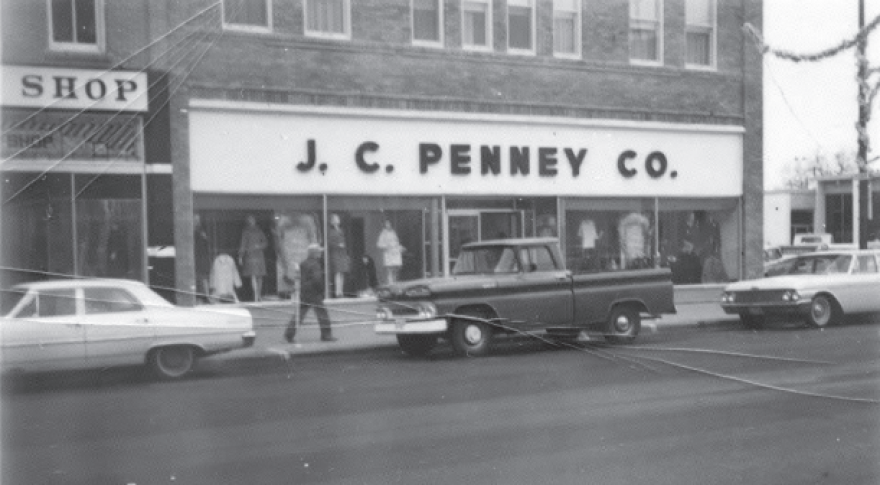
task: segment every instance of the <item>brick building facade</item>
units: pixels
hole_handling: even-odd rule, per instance
[[[762,60],[740,28],[746,22],[761,27],[763,5],[757,0],[611,0],[599,2],[547,0],[241,0],[94,2],[103,43],[96,53],[52,52],[51,2],[3,2],[3,65],[80,67],[149,73],[150,109],[138,115],[143,125],[146,202],[155,186],[156,202],[145,204],[144,247],[174,246],[174,285],[180,296],[204,291],[208,263],[218,254],[262,257],[266,270],[258,296],[289,293],[304,245],[311,242],[328,245],[328,290],[339,298],[368,294],[374,266],[378,282],[449,272],[458,246],[471,239],[552,234],[560,238],[570,267],[579,272],[674,264],[686,241],[700,257],[721,259],[728,280],[757,275],[762,262]],[[377,244],[387,220],[405,250],[399,268]],[[266,241],[264,250],[241,251],[246,216],[253,216]],[[347,266],[330,252],[334,218],[346,243]],[[255,288],[246,276],[240,297],[251,300]],[[681,283],[707,283],[706,276],[678,276]],[[254,269],[243,263],[238,269],[247,275]]]

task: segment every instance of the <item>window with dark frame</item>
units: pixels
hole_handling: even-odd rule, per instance
[[[433,43],[441,43],[442,12],[440,0],[412,0],[412,32],[413,40],[418,42]]]
[[[661,40],[662,36],[661,29],[660,0],[630,0],[630,28],[629,37],[630,59],[635,61],[660,62]]]
[[[487,0],[463,0],[462,4],[463,20],[462,32],[463,38],[462,42],[465,48],[478,49],[491,49],[491,3]]]
[[[223,13],[224,25],[232,27],[240,27],[262,29],[270,29],[269,18],[269,0],[223,0]]]
[[[553,0],[553,46],[555,55],[568,56],[579,56],[580,44],[580,15],[579,0]]]
[[[508,48],[511,50],[524,51],[534,51],[534,0],[508,0],[507,4],[508,12]]]
[[[305,0],[306,24],[306,34],[311,35],[342,38],[346,38],[350,36],[349,18],[350,12],[350,5],[349,0]]]
[[[101,23],[99,16],[99,0],[50,0],[51,34],[52,44],[56,47],[86,47],[99,48]]]
[[[714,66],[715,6],[715,0],[687,0],[686,7],[686,63],[691,66],[710,67]]]

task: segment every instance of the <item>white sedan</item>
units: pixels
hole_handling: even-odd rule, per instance
[[[846,314],[880,312],[880,250],[838,250],[804,254],[790,260],[781,274],[760,279],[732,283],[725,288],[721,298],[721,306],[727,314],[739,314],[742,323],[749,328],[760,327],[769,315],[785,315],[802,317],[808,324],[817,327],[824,327]]]
[[[211,306],[188,308],[174,306],[140,282],[127,280],[88,280],[47,281],[22,284],[6,291],[4,311],[9,310],[0,320],[3,371],[43,371],[129,365],[148,365],[161,379],[179,378],[191,370],[197,358],[253,345],[255,335],[251,314],[244,308],[225,306]]]

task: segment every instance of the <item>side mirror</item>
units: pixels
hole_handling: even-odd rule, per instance
[[[529,263],[527,267],[527,272],[533,272],[537,271],[537,265],[534,263]]]

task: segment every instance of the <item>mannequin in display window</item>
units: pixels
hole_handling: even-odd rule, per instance
[[[398,236],[393,228],[391,221],[385,220],[383,229],[380,234],[377,242],[377,246],[383,253],[383,264],[386,270],[386,284],[392,284],[397,281],[399,272],[403,263],[402,258],[402,254],[405,248],[400,245]]]
[[[649,218],[645,214],[638,212],[632,212],[619,221],[618,228],[621,257],[621,268],[626,269],[643,268],[649,265],[651,225]]]
[[[266,272],[265,250],[268,246],[268,241],[265,235],[257,225],[255,217],[249,214],[246,218],[246,225],[241,237],[238,259],[242,269],[241,275],[246,278],[250,278],[252,288],[255,302],[261,301],[262,291],[262,283],[267,271]]]
[[[350,268],[350,260],[347,251],[344,233],[341,228],[341,221],[338,214],[332,214],[330,218],[330,226],[327,237],[329,253],[330,271],[333,276],[334,284],[334,295],[338,298],[343,296],[345,278],[345,274],[349,272]]]
[[[578,230],[578,236],[580,240],[581,254],[581,269],[587,271],[594,271],[601,268],[599,256],[597,249],[597,242],[603,235],[603,231],[597,230],[595,222],[591,219],[583,219],[580,224]]]

